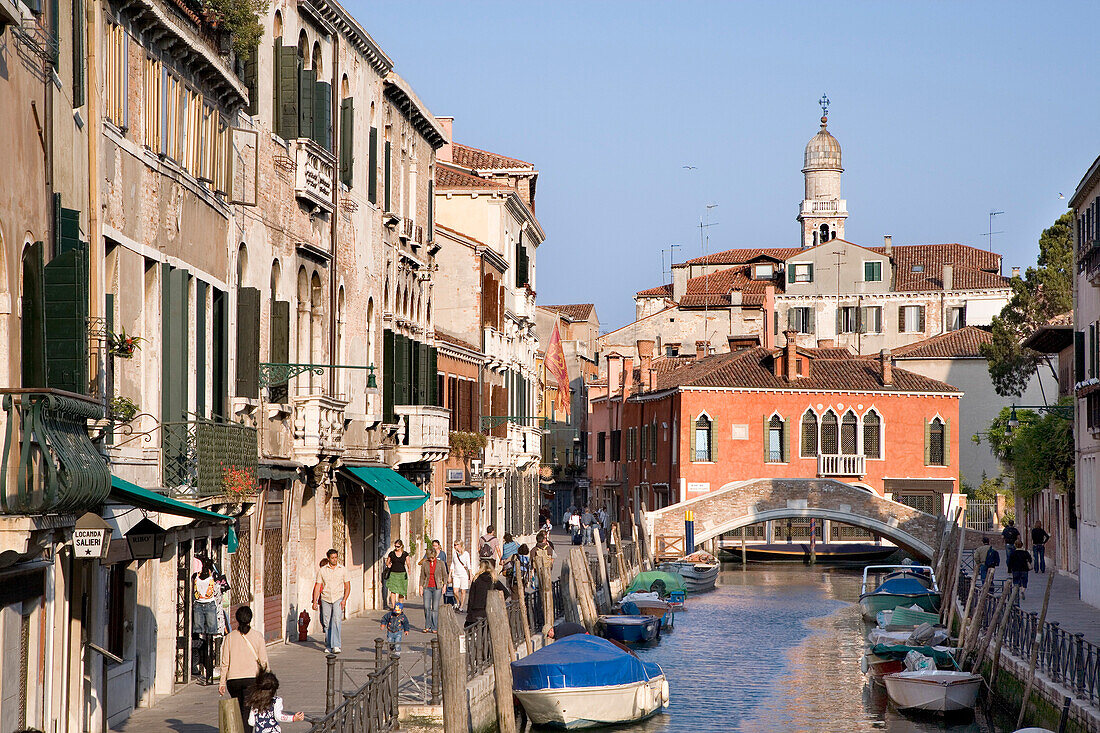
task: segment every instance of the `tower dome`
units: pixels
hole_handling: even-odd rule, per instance
[[[836,139],[827,129],[827,117],[821,116],[821,130],[805,145],[803,173],[815,170],[832,170],[843,171],[841,163],[841,148],[839,143]]]

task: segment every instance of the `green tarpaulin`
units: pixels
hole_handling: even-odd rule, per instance
[[[470,487],[456,487],[449,489],[449,492],[453,498],[462,500],[477,499],[484,497],[484,492],[483,490]]]
[[[233,522],[233,518],[173,499],[162,494],[146,489],[112,475],[110,498],[120,503],[151,511],[155,511],[200,520],[222,522]]]
[[[924,646],[890,645],[879,644],[872,648],[871,653],[880,657],[894,659],[903,659],[909,651],[916,651],[921,654],[932,658],[939,668],[958,668],[952,655],[946,652],[938,650],[932,647]]]
[[[628,588],[628,592],[647,592],[654,590],[653,586],[658,584],[663,583],[664,590],[660,592],[662,596],[674,591],[684,591],[685,589],[681,576],[663,571],[646,571],[639,574]]]
[[[398,514],[412,511],[423,505],[428,500],[428,494],[399,474],[388,467],[365,466],[361,467],[346,466],[341,469],[343,473],[355,481],[376,491],[386,500],[390,514]]]

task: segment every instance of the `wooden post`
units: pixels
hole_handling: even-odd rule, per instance
[[[642,502],[638,519],[638,527],[641,541],[642,551],[642,561],[641,570],[653,569],[653,557],[649,537],[644,524],[644,520],[646,512],[646,504]]]
[[[555,612],[553,599],[551,566],[552,560],[548,554],[540,552],[536,555],[535,568],[539,582],[539,590],[543,608],[544,616],[542,631],[545,635],[554,624],[555,618]]]
[[[945,571],[946,561],[950,554],[950,550],[953,546],[958,526],[957,520],[959,510],[956,510],[956,521],[951,522],[947,535],[943,542],[938,554],[938,562],[934,563],[934,568],[937,578],[942,586]]]
[[[999,661],[1002,645],[1007,632],[1008,621],[1014,602],[1014,598],[1018,595],[1017,590],[1014,586],[1011,592],[1011,597],[1005,609],[995,631],[995,640],[994,653],[992,658],[990,680],[995,679],[997,666]],[[992,692],[992,684],[990,684],[990,691]],[[980,675],[980,668],[977,670]]]
[[[982,635],[979,646],[976,650],[976,658],[972,668],[976,672],[980,672],[982,664],[988,651],[989,646],[995,634],[1000,627],[1002,617],[1012,598],[1015,593],[1015,587],[1013,586],[1007,590],[1003,590],[989,627],[986,633]]]
[[[946,517],[942,515],[938,515],[936,519],[936,527],[934,531],[934,536],[939,541],[934,549],[933,557],[930,559],[930,563],[934,568],[938,565],[941,552],[942,552],[942,541],[946,527]]]
[[[1057,571],[1051,568],[1047,581],[1043,602],[1032,645],[1028,671],[1028,677],[1017,722],[1017,728],[1022,727],[1032,689],[1034,684],[1037,656],[1041,642],[1049,600],[1053,584]]]
[[[631,532],[634,558],[633,559],[634,564],[640,572],[641,568],[641,551],[638,528],[637,513],[635,513],[631,518]]]
[[[946,599],[948,607],[946,615],[946,625],[949,635],[951,632],[957,604],[956,600],[962,557],[964,549],[966,532],[966,526],[961,526],[959,533],[956,551],[950,566],[952,574],[947,585],[950,594]]]
[[[613,602],[611,595],[609,576],[605,555],[604,548],[599,528],[596,528],[593,533],[596,547],[600,574],[600,586],[605,592],[606,611],[610,612],[610,608]]]
[[[585,567],[587,563],[584,551],[580,548],[573,546],[569,560],[570,575],[573,594],[580,612],[581,622],[591,634],[595,623],[595,616],[590,609],[589,605],[593,601],[588,595],[586,586],[587,574]]]
[[[743,526],[742,531],[742,535],[740,544],[741,554],[742,569],[746,569],[747,565],[747,555],[746,542],[744,536],[744,532],[745,528]]]
[[[967,624],[969,619],[973,601],[975,597],[977,586],[977,577],[975,574],[971,580],[966,602],[960,620],[960,629],[957,637],[960,647],[961,647],[965,637],[967,629]]]
[[[963,660],[975,644],[977,635],[980,633],[979,625],[983,616],[987,598],[992,586],[992,577],[987,576],[986,582],[982,584],[982,588],[979,594],[975,608],[973,610],[973,614],[969,619],[969,628],[965,630],[965,638],[961,640],[962,652]],[[976,576],[973,582],[977,582],[978,578]]]
[[[515,589],[517,601],[520,611],[525,643],[526,653],[530,655],[533,651],[530,624],[527,613],[526,594],[525,585],[523,581],[522,574],[517,564],[515,575]]]
[[[572,585],[571,563],[567,561],[563,563],[560,578],[560,584],[563,597],[564,617],[566,621],[578,623],[583,623],[583,617],[580,612],[579,606]]]
[[[486,612],[493,659],[498,726],[500,733],[517,733],[515,715],[513,704],[513,692],[512,675],[510,665],[514,658],[510,631],[503,593],[498,590],[491,590],[488,595]]]
[[[460,637],[463,632],[451,605],[444,604],[439,613],[439,627],[438,634],[442,674],[443,718],[444,732],[449,733],[468,733],[468,723],[466,690],[467,682],[466,665],[460,650]]]
[[[617,522],[612,525],[612,538],[616,547],[616,559],[619,571],[620,585],[620,593],[624,592],[630,579],[628,576],[627,563],[623,549],[621,538],[621,531]]]

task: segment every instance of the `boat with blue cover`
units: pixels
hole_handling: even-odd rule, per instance
[[[641,720],[666,708],[669,701],[669,687],[662,669],[655,663],[643,661],[628,650],[613,642],[593,635],[575,635],[550,644],[511,664],[514,695],[523,706],[532,723],[571,729],[621,724]]]
[[[597,624],[600,635],[606,638],[625,643],[644,643],[657,639],[660,635],[662,619],[657,616],[644,615],[606,615],[598,617]]]
[[[879,612],[903,606],[908,608],[914,605],[927,612],[939,611],[941,596],[932,568],[928,566],[900,565],[896,566],[867,566],[864,570],[860,599],[860,607],[864,618],[873,622]],[[869,584],[876,582],[876,578],[882,579],[872,590],[868,590]]]

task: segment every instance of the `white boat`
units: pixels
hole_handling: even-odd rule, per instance
[[[668,706],[669,690],[665,677],[661,675],[650,680],[621,685],[579,688],[548,689],[533,691],[514,691],[515,696],[523,706],[532,723],[561,727],[569,729],[612,725],[643,720]]]
[[[972,710],[976,703],[983,679],[980,675],[951,670],[919,670],[899,672],[886,675],[883,679],[890,699],[900,710],[917,709],[924,711],[949,713]]]
[[[720,566],[719,560],[708,553],[700,551],[674,561],[662,563],[659,569],[668,572],[677,574],[682,578],[686,591],[690,594],[702,592],[714,589]]]

